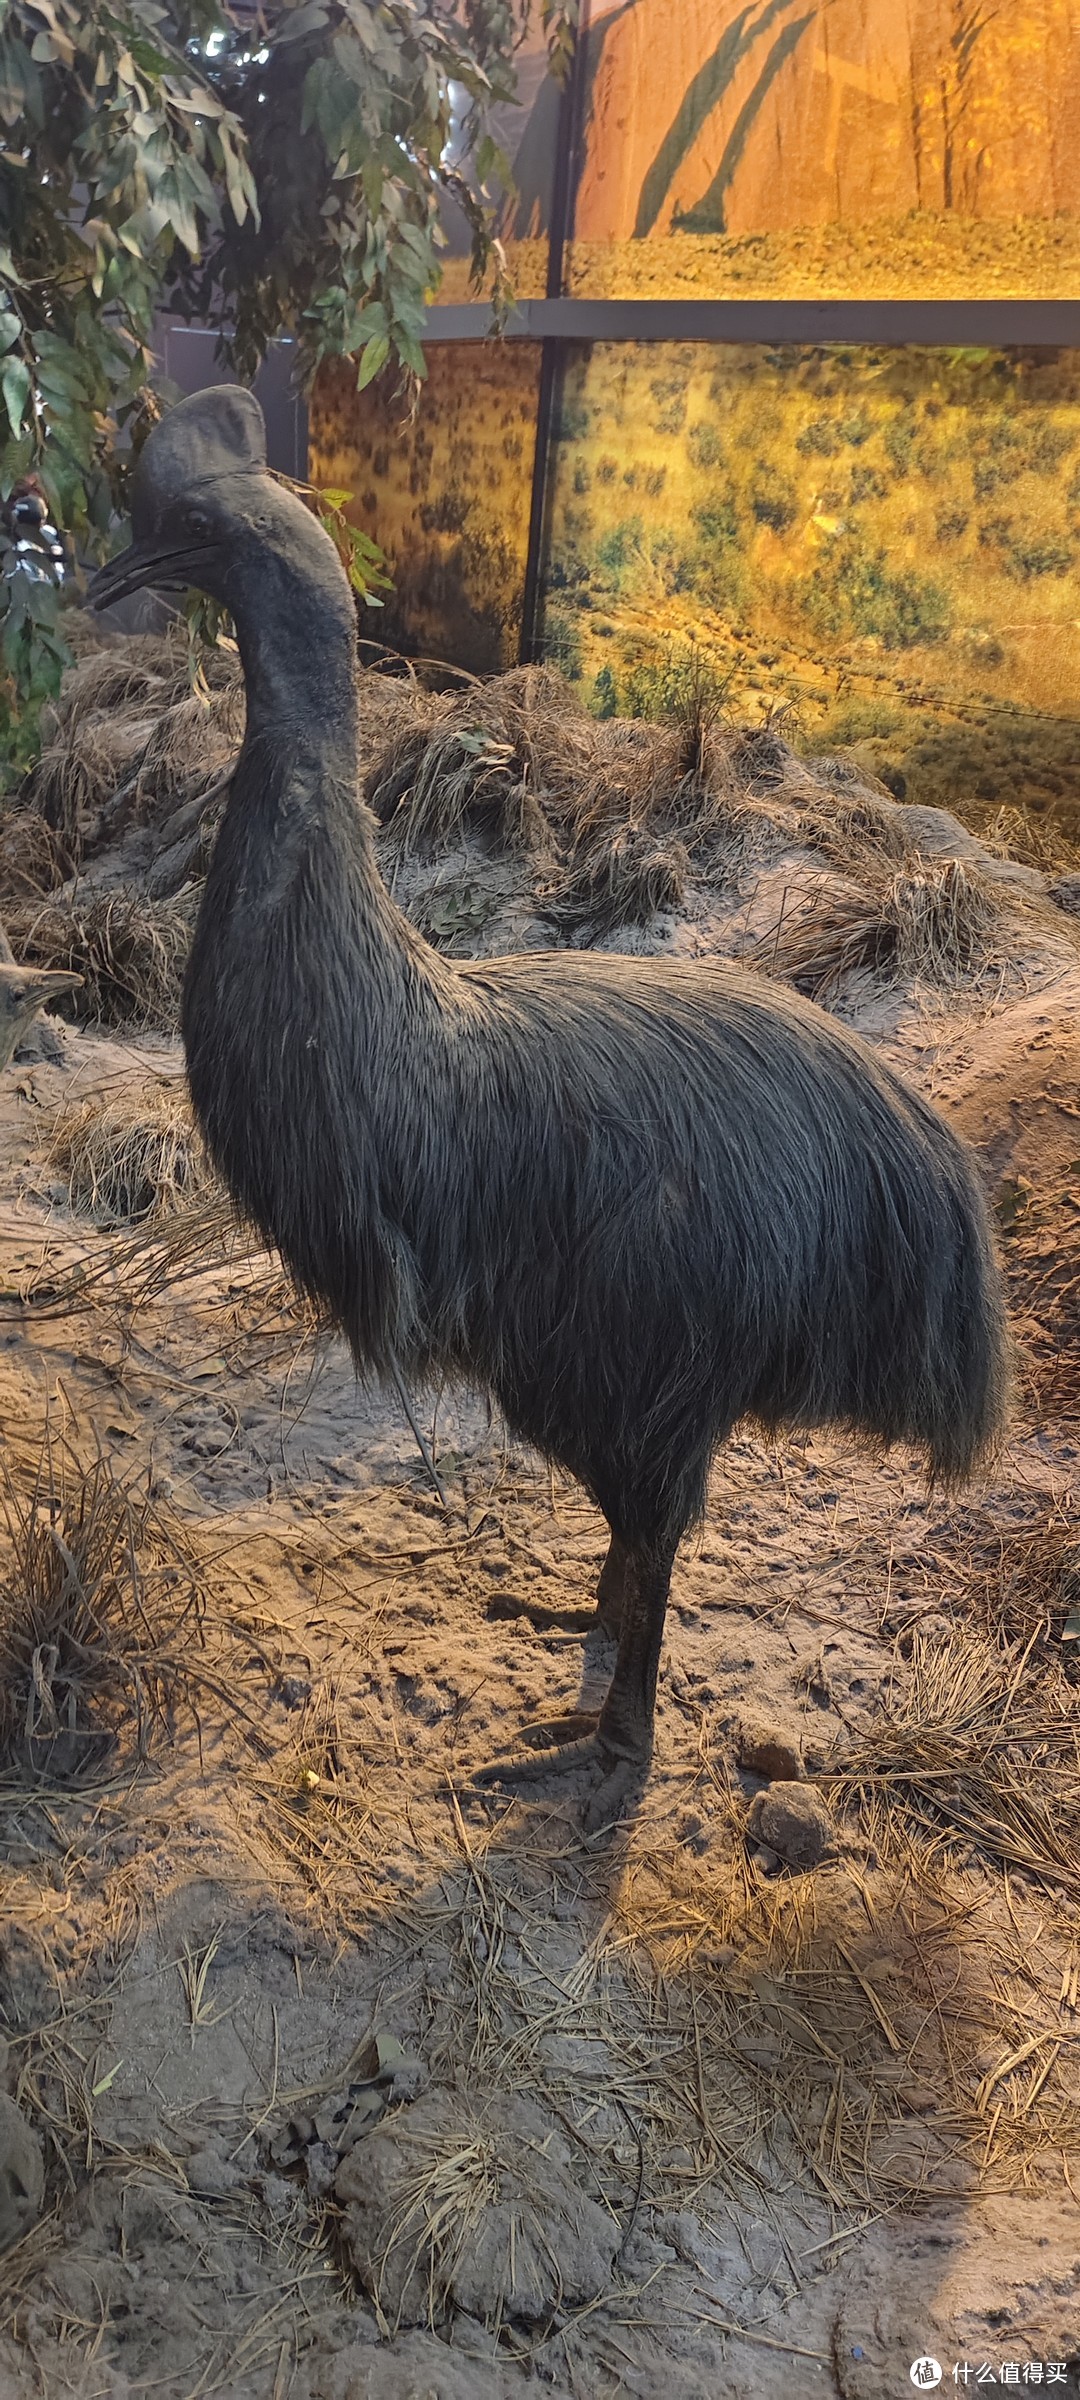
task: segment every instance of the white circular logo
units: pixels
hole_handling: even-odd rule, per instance
[[[941,2365],[936,2359],[930,2356],[925,2356],[915,2360],[910,2367],[910,2381],[918,2390],[931,2390],[941,2383],[943,2371]]]

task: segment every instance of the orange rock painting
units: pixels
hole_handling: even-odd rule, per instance
[[[763,290],[789,290],[894,295],[986,290],[1069,296],[1076,290],[1076,227],[1080,212],[1080,7],[1077,0],[1018,0],[996,9],[988,0],[628,0],[624,7],[594,13],[586,34],[572,288],[660,292],[654,246],[671,241],[668,289],[746,290],[755,277]],[[784,237],[842,231],[877,234],[867,253],[835,239],[802,252]],[[604,248],[619,253],[605,272]]]

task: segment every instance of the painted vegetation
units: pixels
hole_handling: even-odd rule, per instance
[[[875,770],[914,799],[1065,812],[1074,804],[1080,758],[1080,358],[1077,354],[760,349],[673,344],[640,349],[596,346],[573,355],[561,395],[544,619],[546,651],[600,714],[647,712],[690,641],[714,670],[737,714],[793,709],[805,746],[859,745]]]
[[[387,380],[357,393],[355,369],[346,362],[327,362],[318,375],[310,411],[310,475],[316,486],[349,493],[348,514],[385,551],[394,585],[379,616],[366,619],[364,632],[406,652],[482,672],[499,671],[517,660],[528,540],[539,372],[539,346],[510,342],[428,347],[428,378],[415,414]]]

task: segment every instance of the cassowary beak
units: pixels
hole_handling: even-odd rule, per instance
[[[182,590],[198,584],[209,555],[205,547],[190,546],[163,548],[149,542],[136,542],[108,562],[92,577],[88,589],[89,605],[95,610],[101,610],[144,588],[151,587],[161,590]]]
[[[38,1011],[50,1001],[81,986],[84,977],[71,971],[43,969],[21,966],[10,958],[0,961],[0,1070],[5,1068]]]
[[[37,1005],[46,1005],[49,1001],[82,986],[84,979],[81,974],[60,970],[34,970],[32,978],[34,999]],[[27,982],[31,981],[31,970],[24,970]]]

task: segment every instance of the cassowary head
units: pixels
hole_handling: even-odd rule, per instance
[[[10,959],[0,959],[0,1070],[7,1066],[15,1049],[38,1012],[48,1001],[80,986],[83,980],[77,973],[20,966]]]
[[[345,581],[332,543],[302,501],[275,481],[267,468],[265,423],[255,397],[240,387],[219,386],[191,395],[166,414],[149,435],[134,470],[131,491],[132,544],[93,576],[88,594],[93,608],[104,608],[146,587],[170,591],[196,587],[229,608],[238,619],[256,609],[264,621],[279,609],[295,608],[297,572],[306,584]]]

